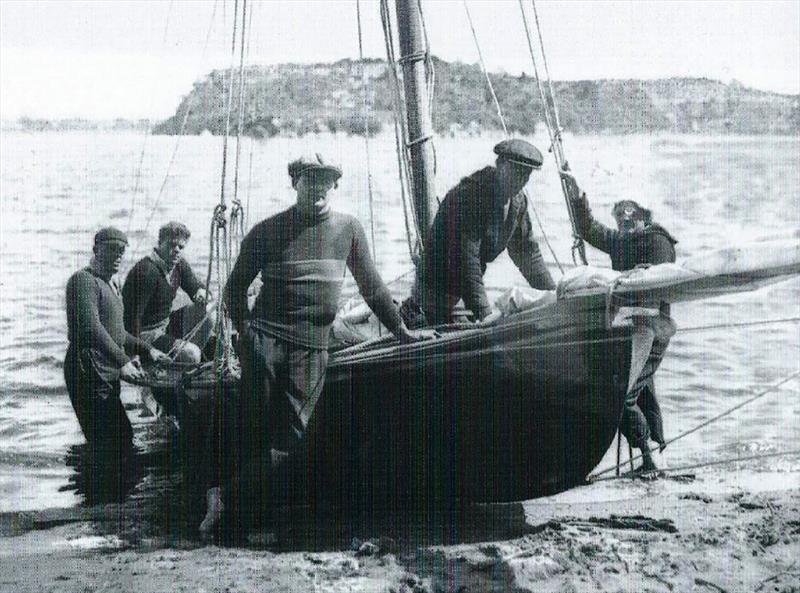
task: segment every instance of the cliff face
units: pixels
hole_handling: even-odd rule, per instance
[[[562,127],[574,133],[630,133],[660,130],[679,132],[723,132],[753,134],[800,134],[800,96],[771,93],[703,78],[675,78],[652,80],[609,80],[554,82]],[[242,121],[245,135],[299,134],[328,130],[359,134],[376,132],[392,121],[392,88],[385,62],[373,59],[364,63],[344,59],[333,64],[254,66],[246,69]],[[432,116],[437,132],[476,131],[501,128],[482,73],[478,66],[434,60],[436,79]],[[184,134],[198,134],[206,130],[217,135],[225,131],[225,98],[229,84],[228,71],[215,70],[197,83],[170,118],[154,127],[155,134],[178,134],[185,118]],[[511,133],[532,133],[543,121],[538,88],[534,78],[524,75],[490,74]],[[238,123],[239,85],[235,79],[231,131]],[[365,127],[363,111],[364,94],[362,68],[366,68],[369,121]]]

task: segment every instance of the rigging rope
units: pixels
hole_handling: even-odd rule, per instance
[[[756,454],[752,455],[698,463],[660,469],[653,472],[645,472],[645,475],[650,473],[661,474],[671,473],[693,469],[760,459],[800,455],[800,448],[793,450]],[[635,472],[628,472],[620,475],[592,478],[591,476],[586,480],[592,483],[638,477],[642,474]]]
[[[543,39],[543,35],[541,29],[535,0],[531,0],[531,4],[533,8],[541,54],[546,76],[555,123],[557,143],[552,150],[557,150],[562,164],[566,162],[563,150],[563,138],[562,134],[563,130],[560,123],[559,113],[548,65]]]
[[[217,291],[216,309],[217,317],[214,332],[218,336],[215,357],[216,370],[221,374],[231,371],[232,351],[230,322],[224,313],[224,289],[226,281],[230,274],[231,254],[230,234],[234,234],[241,225],[241,206],[235,189],[233,199],[233,205],[230,223],[238,228],[229,232],[225,213],[227,209],[225,190],[227,169],[227,149],[230,132],[230,123],[233,99],[234,71],[239,10],[239,1],[234,2],[233,28],[231,42],[231,64],[229,70],[226,117],[222,151],[222,162],[220,186],[220,200],[213,212],[209,237],[209,258],[206,287],[211,287],[212,270],[216,261]],[[243,85],[243,73],[246,20],[246,0],[243,0],[242,15],[242,25],[240,57],[240,85]],[[238,149],[235,164],[235,174],[238,178],[239,155]],[[237,149],[240,135],[237,133]]]
[[[245,80],[244,71],[247,23],[247,0],[243,0],[242,13],[240,49],[238,117],[236,135],[236,146],[234,172],[234,186],[230,219],[230,227],[228,253],[229,258],[235,257],[238,251],[238,247],[244,235],[244,214],[241,202],[238,196],[241,147],[241,138],[243,122],[245,100]]]
[[[560,177],[561,171],[569,169],[564,158],[561,134],[561,130],[556,121],[553,120],[558,117],[550,113],[550,104],[547,99],[538,70],[538,66],[527,18],[522,0],[518,0],[527,41],[542,106],[543,113],[550,140],[550,152],[553,154],[560,180],[573,233],[572,257],[574,262],[578,263],[575,256],[577,252],[583,264],[587,264],[584,243],[578,232],[575,213],[573,209],[566,184]],[[540,43],[543,52],[543,45],[537,17],[537,26],[540,36]],[[555,97],[551,96],[553,104],[555,104]],[[552,83],[550,87],[552,95]]]
[[[239,0],[235,0],[234,5],[233,30],[231,46],[231,64],[228,71],[229,77],[229,82],[228,87],[225,128],[223,140],[221,181],[220,192],[220,203],[223,207],[226,205],[225,186],[227,162],[227,149],[230,132],[230,120],[232,108],[233,90],[234,78],[233,74],[235,61],[236,37],[238,21],[238,8]]]
[[[477,34],[471,16],[467,2],[467,0],[463,0],[463,4],[478,55],[480,66],[485,78],[499,119],[506,139],[509,135],[507,127],[498,98],[486,67]]]
[[[192,92],[189,96],[186,103],[186,109],[177,134],[175,144],[163,179],[143,231],[139,237],[134,247],[130,252],[131,258],[137,253],[142,237],[146,236],[150,225],[157,209],[159,203],[162,197],[178,152],[180,145],[197,93]],[[215,0],[213,7],[201,57],[201,61],[205,58],[213,29],[218,4],[218,0]]]
[[[394,44],[388,0],[381,0],[381,18],[387,55],[388,68],[391,75],[391,85],[394,107],[392,111],[394,124],[396,151],[398,163],[398,172],[409,253],[411,260],[415,260],[415,239],[412,235],[412,226],[418,248],[420,234],[413,200],[408,199],[409,188],[412,186],[410,164],[406,148],[408,136],[405,123],[399,114],[405,112],[403,97],[400,87],[397,64],[394,51]]]
[[[678,332],[687,332],[700,331],[714,329],[722,329],[748,327],[768,325],[779,323],[787,323],[800,321],[800,317],[793,317],[791,318],[781,318],[751,322],[744,322],[717,324],[700,326],[695,326],[677,329]]]
[[[373,260],[377,265],[374,212],[374,204],[370,155],[369,133],[368,83],[363,48],[363,39],[360,0],[357,0],[356,5],[357,26],[360,64],[361,68],[363,103],[364,133],[365,158],[366,162],[366,175],[370,220],[370,228]]]
[[[666,446],[675,442],[706,427],[711,424],[725,417],[768,394],[773,392],[786,383],[800,376],[800,371],[796,371],[778,382],[771,385],[754,396],[738,404],[690,429],[667,441],[663,446]],[[592,479],[610,472],[616,470],[616,464],[593,473],[588,479]],[[641,458],[641,454],[631,458],[631,462]]]
[[[133,189],[129,214],[126,229],[126,234],[130,235],[135,208],[136,197],[140,189],[143,164],[146,149],[151,133],[152,126],[150,117],[148,115],[147,122],[147,127],[143,141],[135,177],[135,184]],[[167,11],[162,39],[161,54],[165,54],[165,50],[173,4],[173,0],[170,0]],[[151,113],[153,109],[153,100],[156,83],[155,71],[151,83],[149,108],[147,113]]]
[[[250,207],[250,203],[252,184],[252,174],[254,139],[252,135],[249,138],[249,151],[248,174],[248,179],[246,197],[246,202],[242,226],[242,236],[245,232],[249,227]],[[248,33],[252,31],[252,21],[257,3],[251,7],[248,19]],[[252,37],[251,33],[247,35],[246,54],[246,60],[249,64],[250,49],[250,45]]]
[[[467,0],[463,0],[463,4],[473,37],[476,49],[478,54],[480,66],[488,87],[496,109],[497,114],[504,132],[504,136],[508,139],[509,135],[504,116],[492,82],[484,62],[483,55],[479,41],[468,6]],[[562,275],[564,274],[564,270],[550,242],[541,219],[533,202],[529,197],[526,191],[523,190],[530,208],[534,215],[546,245]]]
[[[428,97],[428,113],[430,114],[432,127],[433,125],[433,111],[435,83],[435,68],[432,59],[429,40],[427,31],[426,22],[423,11],[422,0],[417,0],[417,5],[421,22],[425,46],[424,53],[424,60],[426,71],[426,86]],[[432,145],[434,152],[434,172],[435,170],[435,146]]]

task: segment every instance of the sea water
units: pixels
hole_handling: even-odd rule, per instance
[[[221,197],[222,139],[217,137],[151,137],[141,134],[94,132],[1,133],[0,153],[0,512],[72,505],[81,499],[70,486],[76,471],[65,460],[83,439],[64,387],[62,361],[67,346],[64,289],[69,276],[89,262],[94,231],[109,223],[129,232],[131,242],[121,275],[154,246],[159,226],[170,220],[184,221],[193,233],[185,254],[199,276],[206,277],[211,216]],[[634,199],[652,209],[655,219],[675,235],[678,259],[721,247],[778,238],[800,242],[800,138],[787,137],[635,135],[566,137],[565,144],[571,168],[588,194],[596,219],[611,225],[610,207],[619,199]],[[800,369],[800,323],[784,323],[745,328],[724,327],[733,323],[800,317],[800,278],[752,292],[673,306],[672,314],[679,327],[721,326],[707,331],[676,334],[656,378],[668,438],[685,431]],[[316,151],[343,166],[344,174],[333,197],[333,208],[358,216],[374,243],[377,262],[386,281],[403,275],[411,266],[393,136],[383,135],[368,139],[328,134],[241,142],[236,179],[236,142],[230,141],[225,196],[229,206],[235,192],[247,211],[248,226],[291,205],[294,196],[286,170],[287,160]],[[656,462],[673,466],[735,456],[800,448],[800,383],[795,379],[723,420],[671,446]],[[545,137],[531,138],[546,154],[545,168],[533,174],[528,190],[550,246],[534,218],[534,228],[544,255],[557,277],[556,257],[562,266],[570,266],[571,231],[556,172]],[[474,137],[436,138],[437,192],[441,196],[461,177],[493,161],[492,146],[502,138],[488,134]],[[493,296],[509,285],[524,285],[524,280],[505,254],[489,267],[485,280]],[[123,386],[123,397],[141,446],[153,421],[143,417],[135,389]],[[771,462],[786,470],[786,486],[798,486],[798,460]],[[590,264],[608,265],[608,256],[587,246]]]

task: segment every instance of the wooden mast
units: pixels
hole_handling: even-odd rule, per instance
[[[413,194],[420,239],[424,244],[438,207],[435,188],[434,155],[432,140],[433,131],[431,118],[425,68],[426,46],[418,0],[396,0],[396,8],[402,69],[404,86],[409,148],[412,174]]]

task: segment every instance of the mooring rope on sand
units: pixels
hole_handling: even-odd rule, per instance
[[[800,455],[800,448],[794,450],[756,454],[752,455],[705,462],[655,470],[652,472],[630,472],[620,475],[602,477],[586,478],[590,483],[637,477],[644,475],[675,472],[740,462],[785,456],[791,456]]]
[[[754,396],[705,421],[691,429],[684,432],[673,438],[666,441],[662,447],[664,447],[700,430],[768,394],[773,392],[786,383],[800,376],[800,371],[795,371],[783,379],[765,389]],[[615,470],[617,466],[616,464],[594,473],[586,479],[590,481],[596,481],[598,477]],[[629,459],[632,462],[639,459],[643,456],[640,454]]]

